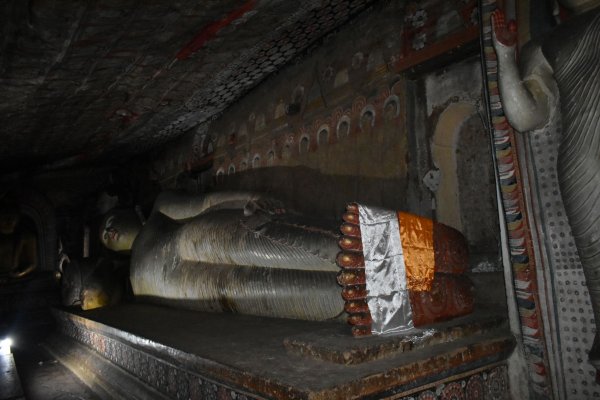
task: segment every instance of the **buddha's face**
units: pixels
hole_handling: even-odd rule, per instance
[[[89,310],[99,308],[106,306],[110,304],[110,298],[106,292],[98,288],[86,288],[82,291],[81,298],[81,306],[82,310]]]
[[[101,228],[100,237],[101,241],[106,248],[118,252],[128,252],[131,250],[133,243],[141,228],[141,224],[134,212],[122,211],[115,210],[108,213],[104,220]]]

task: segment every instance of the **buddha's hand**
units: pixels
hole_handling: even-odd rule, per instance
[[[506,54],[514,54],[517,40],[517,27],[514,20],[507,22],[503,11],[497,10],[491,14],[492,36],[494,47],[499,56]]]
[[[266,197],[268,198],[259,198],[253,199],[248,201],[244,208],[244,215],[248,216],[254,214],[258,212],[264,212],[272,215],[275,214],[282,214],[286,212],[283,204],[281,201]]]

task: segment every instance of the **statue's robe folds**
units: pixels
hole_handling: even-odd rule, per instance
[[[275,214],[243,208],[225,208],[222,202],[200,207],[172,196],[169,202],[161,200],[134,243],[132,251],[130,278],[134,294],[142,300],[195,310],[218,312],[228,311],[252,315],[309,320],[343,319],[345,311],[351,314],[348,320],[362,334],[370,334],[371,314],[365,309],[355,310],[358,299],[353,295],[365,292],[365,263],[361,251],[346,250],[340,253],[338,225],[324,226],[322,222],[294,214]],[[419,256],[407,264],[412,277],[427,277],[421,272],[432,268],[427,280],[416,279],[414,288],[409,286],[410,306],[415,311],[405,328],[435,322],[471,312],[473,302],[468,279],[462,276],[467,266],[466,243],[460,233],[437,237],[442,225],[413,215],[410,220],[418,220],[419,224],[406,224],[394,235],[420,237],[427,233],[431,235],[428,249],[421,248],[422,243],[405,240],[406,250]],[[361,260],[355,265],[340,264],[348,251]],[[425,263],[424,253],[430,253],[431,263]],[[369,238],[377,243],[384,236]],[[394,279],[405,280],[402,273]],[[458,235],[458,240],[449,240]]]
[[[559,92],[562,121],[562,133],[558,161],[558,177],[564,204],[586,278],[587,287],[592,300],[597,322],[600,316],[600,43],[600,7],[576,17],[559,27],[543,42],[542,49],[544,56],[552,67]]]
[[[185,220],[174,220],[159,212],[153,213],[135,241],[132,251],[130,279],[135,296],[153,302],[203,311],[230,311],[245,314],[311,320],[325,320],[340,317],[344,311],[344,304],[336,278],[339,269],[336,264],[338,234],[294,216],[272,216],[262,212],[245,217],[243,209],[221,209],[207,212]]]

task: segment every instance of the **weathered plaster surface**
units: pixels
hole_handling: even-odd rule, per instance
[[[427,116],[432,115],[434,109],[441,106],[451,100],[473,101],[473,99],[480,99],[482,91],[481,72],[481,68],[479,62],[472,62],[468,63],[459,63],[429,75],[425,81],[425,88],[427,95]]]
[[[452,103],[442,112],[437,123],[433,137],[431,150],[434,166],[440,170],[440,182],[436,192],[436,214],[439,221],[464,232],[461,214],[461,209],[457,154],[461,129],[466,120],[475,113],[474,105],[467,103]]]
[[[240,188],[268,191],[282,197],[294,208],[335,218],[350,200],[398,209],[406,209],[407,172],[416,156],[409,156],[405,101],[406,91],[404,78],[395,73],[391,64],[392,56],[400,51],[399,20],[402,7],[391,4],[371,13],[331,38],[301,62],[285,69],[277,76],[270,79],[232,107],[209,127],[208,132],[215,139],[214,172],[218,188]]]

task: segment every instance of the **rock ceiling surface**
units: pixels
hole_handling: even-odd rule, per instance
[[[70,166],[93,160],[125,159],[160,145],[215,117],[229,105],[270,74],[305,50],[313,42],[360,12],[374,0],[180,0],[170,1],[148,0],[103,0],[74,2],[69,0],[7,0],[0,5],[0,166],[3,172],[44,167]]]

